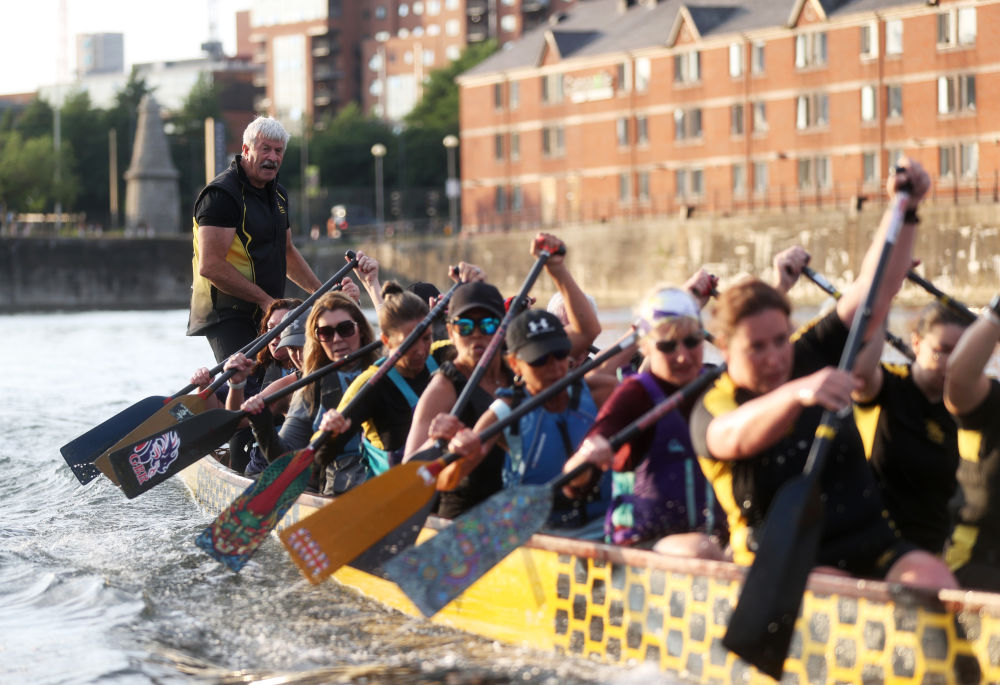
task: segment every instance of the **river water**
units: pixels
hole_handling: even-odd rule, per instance
[[[196,549],[193,538],[211,521],[176,478],[131,501],[102,477],[82,487],[66,467],[58,448],[146,395],[170,395],[185,385],[192,369],[213,362],[205,339],[184,337],[187,311],[155,312],[73,312],[0,316],[0,334],[5,365],[0,404],[0,647],[0,682],[22,683],[337,682],[402,683],[675,683],[646,666],[620,668],[502,645],[394,613],[332,582],[315,588],[302,579],[276,539],[268,540],[238,576]]]

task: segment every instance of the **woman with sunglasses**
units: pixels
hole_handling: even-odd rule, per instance
[[[317,454],[316,461],[324,470],[323,493],[334,495],[342,493],[370,477],[383,473],[392,465],[399,463],[410,426],[413,410],[440,361],[431,353],[445,354],[444,348],[449,346],[439,344],[432,351],[432,331],[429,327],[399,358],[391,370],[361,396],[359,391],[368,384],[386,358],[380,359],[355,378],[342,397],[337,409],[327,410],[319,426],[322,431],[337,425],[340,415],[349,420],[351,427],[327,443]],[[405,290],[396,282],[388,282],[381,293],[383,303],[378,312],[382,342],[389,356],[395,354],[401,344],[430,311],[427,302],[414,293]],[[361,434],[361,455],[355,458],[353,451],[342,454],[357,434]]]
[[[275,430],[273,418],[262,397],[256,396],[244,402],[241,408],[248,412],[257,442],[269,462],[287,452],[305,447],[314,431],[318,428],[323,410],[335,407],[354,378],[375,360],[374,352],[366,359],[359,360],[349,367],[342,368],[299,390],[293,396],[288,413],[279,431]],[[305,325],[306,336],[302,374],[307,375],[320,368],[345,357],[374,341],[375,336],[371,326],[354,300],[341,293],[327,293],[318,299],[309,314]],[[360,454],[360,439],[350,446]],[[316,476],[310,485],[316,489],[320,481]]]
[[[406,446],[406,460],[423,449],[431,447],[437,439],[449,440],[460,428],[473,425],[487,410],[500,389],[510,387],[514,376],[499,354],[490,360],[485,374],[460,415],[456,418],[449,413],[490,343],[506,312],[505,300],[495,287],[484,282],[481,270],[476,269],[462,275],[463,285],[456,290],[449,304],[447,331],[456,351],[456,358],[450,363],[443,364],[418,403]],[[551,234],[541,233],[532,240],[531,253],[536,259],[543,248],[552,255],[546,262],[545,270],[565,302],[569,324],[566,328],[574,354],[585,352],[601,330],[594,309],[566,266],[564,254],[557,254],[564,246],[563,242]],[[475,471],[465,469],[457,487],[440,493],[437,512],[441,517],[454,518],[502,488],[503,449],[497,448],[488,453]]]
[[[787,297],[758,279],[748,279],[725,290],[715,302],[713,333],[727,363],[727,370],[699,399],[691,415],[691,438],[703,468],[727,513],[734,559],[739,564],[752,564],[760,532],[781,485],[802,473],[824,411],[848,413],[833,435],[821,482],[824,517],[816,564],[823,572],[876,578],[930,587],[955,587],[957,583],[941,560],[903,539],[891,524],[856,426],[849,413],[852,392],[861,386],[856,376],[837,367],[856,311],[869,292],[894,216],[888,210],[862,263],[858,278],[845,291],[833,311],[809,324],[793,336]],[[861,334],[881,347],[880,328],[909,267],[917,222],[916,207],[931,184],[928,176],[917,163],[904,160],[887,187],[891,198],[901,186],[910,189],[908,206],[871,312],[871,325]]]
[[[614,453],[607,440],[662,400],[696,379],[703,370],[703,334],[699,304],[689,292],[675,288],[659,288],[650,293],[640,304],[637,323],[644,334],[639,343],[646,370],[626,377],[602,408],[585,442],[563,468],[567,472],[585,460],[605,469],[614,468],[615,498],[605,517],[605,538],[616,544],[650,547],[659,553],[720,560],[724,558],[723,549],[728,538],[725,515],[697,461],[691,442],[687,422],[693,401],[664,416],[649,430],[642,432]],[[590,477],[584,475],[576,483],[587,483]],[[566,490],[573,495],[575,486]]]

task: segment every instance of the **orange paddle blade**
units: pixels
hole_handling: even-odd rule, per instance
[[[395,467],[338,497],[315,513],[282,531],[280,537],[293,560],[311,583],[319,583],[363,552],[405,521],[428,502],[435,492],[436,477],[443,466],[442,460],[432,462],[410,462]]]

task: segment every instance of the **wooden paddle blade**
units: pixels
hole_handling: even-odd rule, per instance
[[[120,485],[109,459],[110,454],[118,449],[136,443],[145,437],[161,432],[182,421],[204,412],[207,408],[206,401],[197,395],[182,395],[162,404],[160,408],[149,417],[103,452],[98,458],[94,460],[94,464],[101,473],[116,485]]]
[[[725,647],[776,680],[780,679],[808,578],[815,563],[823,525],[823,509],[816,487],[817,480],[800,475],[783,486],[772,503],[756,554],[755,562],[749,570],[723,640]]]
[[[130,499],[142,494],[193,463],[228,440],[235,432],[244,417],[243,412],[213,409],[185,420],[169,428],[130,445],[123,447],[108,455],[110,465],[125,495]]]
[[[69,442],[60,448],[60,453],[81,484],[86,484],[101,474],[93,465],[94,461],[123,435],[149,417],[162,407],[166,396],[152,396],[139,401]]]
[[[440,468],[439,462],[425,463],[412,461],[395,467],[341,495],[315,513],[281,532],[280,537],[292,559],[311,583],[319,583],[406,521],[423,507],[435,494],[436,475]]]
[[[543,527],[549,518],[553,502],[553,491],[551,485],[525,485],[495,494],[453,521],[451,525],[421,545],[406,550],[385,565],[386,574],[404,591],[426,617],[434,615]]]
[[[302,459],[299,452],[284,455],[271,463],[258,479],[230,504],[196,539],[196,545],[235,572],[239,572],[259,546],[275,528],[286,512],[308,485],[310,474],[308,468],[312,462],[312,452]],[[265,510],[255,509],[254,503],[258,496],[269,499],[268,506]]]

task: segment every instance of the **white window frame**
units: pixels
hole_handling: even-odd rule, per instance
[[[730,106],[730,136],[739,137],[745,135],[746,125],[745,109],[743,103],[737,103]]]
[[[701,59],[699,50],[690,50],[674,54],[674,82],[677,84],[692,84],[699,83],[701,79]]]
[[[827,93],[812,93],[796,97],[796,128],[801,131],[829,126],[829,99]]]
[[[763,196],[767,194],[768,188],[768,177],[769,173],[767,161],[755,161],[753,164],[753,188],[755,196]]]
[[[692,108],[688,109],[678,108],[674,110],[675,141],[696,140],[701,139],[703,135],[703,116],[701,108]]]
[[[745,69],[745,49],[743,43],[731,43],[729,46],[729,74],[731,78],[738,78],[744,75]]]
[[[861,121],[867,123],[875,122],[878,117],[878,108],[876,86],[872,85],[866,85],[861,87],[860,91],[861,109]]]
[[[635,78],[634,87],[636,92],[645,92],[649,89],[651,77],[651,63],[649,57],[640,57],[635,59]]]
[[[903,53],[903,43],[904,29],[902,19],[897,18],[886,20],[885,24],[886,38],[885,51],[886,55],[898,55]]]
[[[863,60],[868,60],[877,57],[879,53],[879,46],[878,23],[873,21],[861,25],[860,30],[860,38],[861,42],[860,55]]]
[[[825,31],[810,31],[797,34],[795,41],[795,69],[800,70],[825,67],[828,62],[828,50],[827,35]]]
[[[762,75],[765,71],[766,66],[765,41],[759,40],[753,42],[751,48],[751,72],[755,75]]]
[[[767,121],[767,113],[766,103],[764,100],[751,102],[753,133],[762,133],[768,131],[769,127]]]
[[[942,76],[938,78],[938,115],[944,115],[976,111],[976,87],[974,74],[961,74],[950,76]]]

